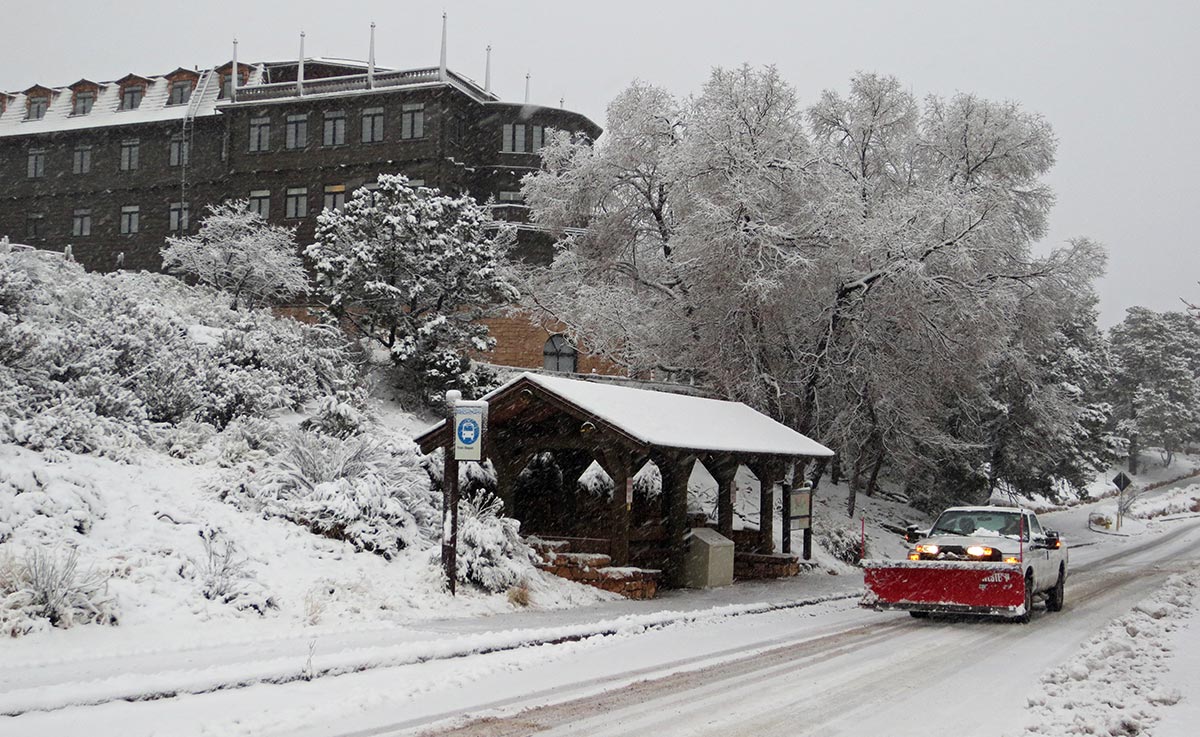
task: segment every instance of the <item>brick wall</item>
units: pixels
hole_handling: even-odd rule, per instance
[[[551,323],[549,327],[538,324],[524,316],[497,316],[485,318],[483,322],[488,326],[490,333],[497,341],[493,350],[480,356],[481,359],[494,364],[524,368],[544,368],[544,346],[551,335],[562,332],[564,325]],[[619,367],[601,357],[589,354],[585,346],[577,346],[576,373],[595,373],[609,375],[620,375],[624,373]]]

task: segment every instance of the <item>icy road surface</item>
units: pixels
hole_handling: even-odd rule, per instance
[[[625,627],[616,635],[394,666],[376,665],[360,672],[286,683],[230,686],[208,693],[132,702],[122,700],[28,712],[0,720],[2,735],[313,735],[342,736],[442,734],[477,735],[865,735],[1018,735],[1031,720],[1026,701],[1037,693],[1043,672],[1070,660],[1089,638],[1159,589],[1173,572],[1195,569],[1200,561],[1200,520],[1163,523],[1163,532],[1074,549],[1066,610],[1058,615],[1039,609],[1031,626],[970,619],[913,620],[905,614],[865,612],[846,599],[737,617],[699,616],[665,626]],[[458,642],[489,635],[481,630],[453,633],[449,624],[442,634]],[[1193,679],[1185,688],[1179,710],[1200,698]],[[63,689],[97,687],[91,680]],[[839,586],[856,588],[848,576]]]

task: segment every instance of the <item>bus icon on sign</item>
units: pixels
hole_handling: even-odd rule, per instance
[[[479,437],[479,426],[478,422],[470,418],[464,418],[458,423],[457,432],[458,438],[461,443],[465,445],[472,445],[478,441]]]

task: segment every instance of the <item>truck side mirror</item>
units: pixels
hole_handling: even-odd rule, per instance
[[[913,542],[925,536],[923,532],[915,525],[910,525],[906,528],[905,539],[908,542]]]
[[[1046,547],[1050,549],[1056,549],[1061,547],[1062,543],[1059,531],[1046,529],[1045,532]]]

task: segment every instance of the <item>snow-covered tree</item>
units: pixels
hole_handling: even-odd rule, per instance
[[[517,293],[502,274],[511,231],[490,231],[491,213],[467,195],[453,197],[430,188],[411,186],[404,175],[382,175],[376,189],[359,188],[341,210],[325,210],[318,218],[316,242],[305,250],[317,274],[322,296],[333,313],[388,349],[406,384],[429,395],[449,386],[460,385],[471,368],[470,353],[488,350],[495,342],[479,319],[488,309],[516,300]]]
[[[805,114],[776,69],[716,69],[700,95],[684,101],[637,82],[610,105],[606,136],[595,144],[559,134],[544,148],[542,170],[526,178],[524,191],[535,221],[564,234],[553,268],[526,276],[532,305],[565,324],[621,366],[699,382],[753,405],[838,449],[852,483],[869,489],[885,460],[927,488],[940,485],[953,494],[966,494],[963,478],[983,492],[990,435],[984,418],[994,401],[988,383],[1001,356],[1018,344],[1011,334],[1030,290],[1085,289],[1097,271],[1079,267],[1096,247],[1067,246],[1044,258],[1034,258],[1029,245],[1043,234],[1053,195],[1041,179],[1054,161],[1055,139],[1046,121],[1014,104],[989,101],[967,94],[918,102],[895,78],[865,74],[853,78],[848,94],[827,91]],[[1068,401],[1053,410],[1072,416],[1078,407]],[[938,480],[947,467],[958,469],[952,478]]]
[[[1124,321],[1112,329],[1110,337],[1116,369],[1111,391],[1118,432],[1128,438],[1131,469],[1136,474],[1138,457],[1142,448],[1153,446],[1163,449],[1166,463],[1188,443],[1200,440],[1200,324],[1190,316],[1179,312],[1160,313],[1141,307],[1133,307],[1128,310]]]
[[[293,230],[268,224],[262,216],[249,210],[247,200],[235,200],[207,207],[208,213],[201,221],[198,234],[169,238],[161,253],[165,270],[197,279],[199,283],[211,286],[230,295],[232,300],[231,307],[254,306],[307,293],[308,281],[298,251]]]

